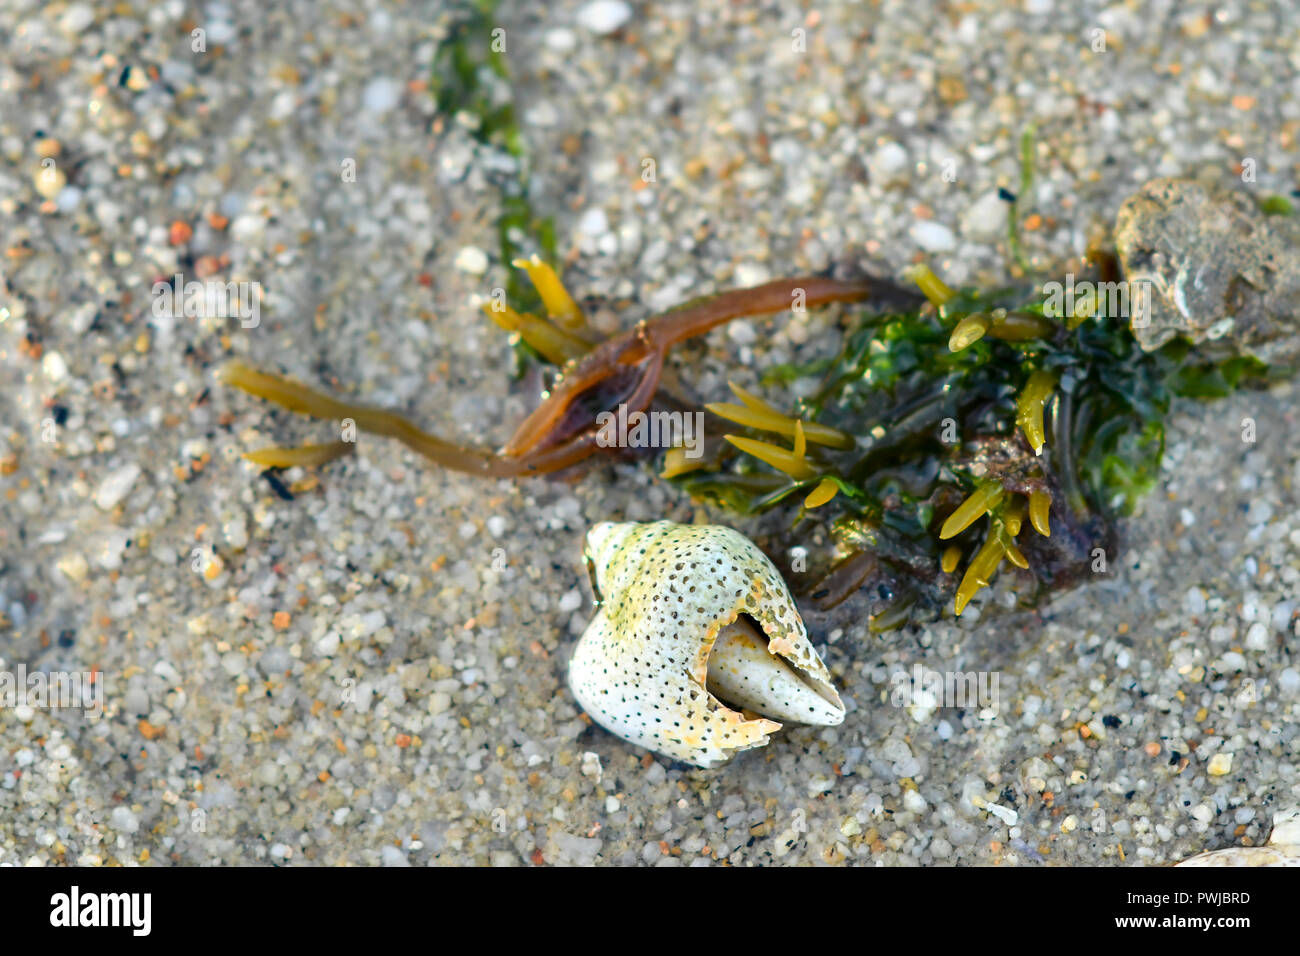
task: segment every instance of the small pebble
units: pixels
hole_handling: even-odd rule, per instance
[[[400,100],[401,94],[401,87],[395,80],[385,77],[379,77],[370,81],[364,89],[362,99],[364,108],[369,112],[378,115],[382,115],[388,112],[396,106]]]
[[[120,503],[128,494],[141,473],[140,465],[132,462],[111,472],[103,478],[95,495],[96,505],[103,510],[110,510]]]
[[[629,4],[620,0],[595,0],[581,8],[577,15],[577,23],[587,30],[598,35],[605,35],[615,32],[629,21],[633,12]]]
[[[1229,753],[1220,752],[1213,755],[1208,762],[1207,767],[1207,771],[1210,776],[1225,776],[1231,772],[1233,760],[1233,755]]]
[[[60,29],[67,34],[80,34],[95,22],[95,15],[93,7],[88,4],[77,3],[70,6],[65,10],[59,22]]]
[[[944,252],[953,250],[956,245],[955,237],[949,228],[939,223],[929,220],[916,221],[910,229],[909,234],[915,243],[927,252]]]
[[[489,267],[488,255],[480,248],[473,246],[465,246],[457,254],[454,261],[455,267],[460,271],[473,275],[483,275]]]

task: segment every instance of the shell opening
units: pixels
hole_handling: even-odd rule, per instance
[[[842,722],[845,709],[832,688],[823,688],[786,660],[768,650],[768,641],[748,616],[741,615],[720,630],[708,657],[706,676],[706,687],[713,696],[726,703],[778,721],[818,725],[833,725]]]

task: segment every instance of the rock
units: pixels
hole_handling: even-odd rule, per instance
[[[1152,351],[1179,335],[1195,343],[1226,337],[1235,347],[1268,363],[1288,366],[1300,357],[1300,336],[1296,335],[1300,314],[1300,220],[1287,216],[1266,216],[1247,194],[1216,191],[1192,180],[1152,179],[1120,207],[1114,237],[1127,281],[1149,283],[1145,296],[1131,295],[1130,325],[1142,349]]]

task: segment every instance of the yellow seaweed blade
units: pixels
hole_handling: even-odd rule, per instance
[[[916,266],[908,273],[908,277],[917,285],[930,302],[937,306],[941,306],[948,302],[956,295],[955,291],[945,284],[928,265],[921,263]]]
[[[954,545],[945,549],[941,556],[941,569],[944,574],[951,574],[955,570],[958,564],[961,554],[960,549]]]
[[[728,420],[754,428],[790,436],[794,436],[796,419],[783,413],[757,396],[730,382],[729,387],[743,403],[743,407],[730,403],[711,403],[705,406],[709,411]],[[855,442],[851,436],[832,427],[812,422],[804,422],[803,427],[807,440],[819,445],[840,449],[854,448]]]
[[[543,302],[549,316],[565,328],[572,330],[581,330],[586,322],[579,307],[568,292],[553,268],[534,254],[528,259],[516,259],[511,263],[516,267],[525,270]]]
[[[1043,420],[1043,412],[1044,404],[1051,394],[1056,382],[1056,375],[1040,369],[1032,374],[1017,399],[1017,410],[1016,421],[1036,455],[1040,454],[1045,443],[1045,432]]]
[[[492,303],[484,303],[482,309],[502,329],[518,334],[523,340],[551,363],[562,366],[586,353],[590,347],[586,342],[568,334],[555,325],[534,315],[518,313],[507,305],[500,308],[494,307]]]
[[[996,484],[988,484],[977,489],[948,517],[941,529],[939,536],[942,541],[959,534],[990,510],[1002,498],[1003,488]]]
[[[791,436],[795,433],[794,420],[779,413],[759,410],[732,403],[709,403],[704,406],[708,411],[732,422],[756,429]]]
[[[1029,569],[1029,564],[1027,559],[1013,541],[1005,540],[1003,546],[1007,559],[1013,564],[1022,569]]]
[[[297,413],[325,419],[339,419],[357,416],[352,414],[354,406],[337,400],[323,393],[283,376],[255,369],[238,360],[231,360],[218,371],[219,381]]]
[[[1042,317],[1031,313],[1021,312],[1009,312],[999,309],[992,314],[992,324],[988,332],[991,337],[1006,341],[1027,341],[1043,338],[1050,334],[1054,327],[1053,323]]]
[[[953,352],[959,352],[973,344],[984,336],[988,331],[992,323],[989,316],[977,313],[964,318],[954,327],[949,340],[949,349]]]
[[[705,466],[704,455],[693,459],[686,457],[684,448],[678,446],[669,449],[665,454],[663,468],[659,474],[661,478],[669,479],[701,468]]]
[[[1007,532],[1012,538],[1018,536],[1022,527],[1023,521],[1026,511],[1026,498],[1017,495],[1005,508],[1002,515],[1002,519]]]
[[[1037,532],[1044,537],[1050,537],[1050,528],[1049,521],[1051,498],[1050,493],[1043,491],[1034,491],[1029,497],[1028,511],[1031,523]]]
[[[242,457],[253,464],[266,468],[312,467],[328,463],[353,452],[355,448],[355,442],[337,441],[332,443],[292,447],[269,447],[244,453]]]
[[[990,534],[981,549],[972,560],[959,586],[955,599],[955,613],[958,617],[973,596],[982,588],[988,586],[1006,553],[997,535]]]
[[[758,396],[741,387],[732,381],[728,381],[728,386],[736,397],[748,408],[756,412],[763,412],[785,417],[779,410]]]
[[[796,420],[793,450],[793,454],[798,458],[803,460],[806,456],[806,437],[803,428],[802,422]]]
[[[823,478],[812,492],[806,497],[804,504],[807,509],[814,509],[831,501],[839,491],[839,484],[828,478]]]
[[[725,435],[724,438],[734,446],[798,480],[807,480],[814,477],[816,473],[803,456],[795,454],[791,451],[769,443],[732,435]]]

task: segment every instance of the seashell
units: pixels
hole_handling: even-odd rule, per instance
[[[1274,814],[1273,827],[1268,843],[1263,846],[1255,847],[1235,846],[1199,854],[1180,862],[1177,867],[1300,867],[1300,807]]]
[[[765,745],[784,722],[837,726],[846,712],[823,663],[812,647],[792,596],[771,561],[748,539],[729,527],[654,523],[600,523],[587,534],[585,554],[598,602],[598,611],[574,650],[569,669],[570,688],[583,709],[603,727],[627,741],[701,768],[717,766],[738,752]]]

